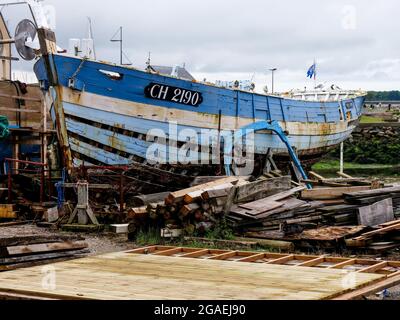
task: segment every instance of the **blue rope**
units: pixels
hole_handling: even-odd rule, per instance
[[[62,171],[62,181],[59,182],[55,185],[57,190],[58,198],[57,196],[58,209],[61,209],[63,206],[65,202],[65,190],[64,185],[66,181],[66,171],[65,167]]]

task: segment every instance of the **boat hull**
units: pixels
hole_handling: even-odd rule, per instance
[[[221,132],[232,132],[259,121],[277,121],[288,134],[291,145],[295,147],[300,157],[317,157],[349,138],[356,126],[361,115],[365,96],[334,102],[308,102],[227,89],[178,79],[93,61],[88,61],[54,54],[53,59],[57,73],[57,98],[60,102],[62,114],[57,116],[57,110],[53,110],[53,118],[63,121],[63,126],[58,125],[59,134],[65,137],[65,147],[70,150],[74,164],[79,165],[83,162],[95,164],[120,165],[130,164],[133,159],[147,159],[149,150],[154,143],[149,137],[149,132],[163,132],[169,141],[176,140],[176,145],[169,146],[162,158],[167,164],[175,159],[181,145],[187,143],[189,135],[197,134],[197,144],[209,147],[201,137],[211,133],[220,139]],[[189,105],[156,99],[146,93],[146,88],[155,83],[161,86],[177,88],[201,94],[202,100],[198,105]],[[276,134],[270,132],[256,132],[254,142],[255,153],[263,155],[270,151],[283,156],[288,154],[286,147]],[[50,90],[46,85],[48,81],[45,65],[42,58],[35,66],[35,72],[45,89]],[[202,156],[201,152],[191,151],[186,160],[192,163],[198,163]],[[103,72],[113,73],[113,78]]]

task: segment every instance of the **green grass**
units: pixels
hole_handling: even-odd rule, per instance
[[[360,122],[363,124],[370,124],[379,123],[383,123],[385,122],[383,118],[368,116],[364,116],[366,115],[362,116]]]
[[[390,169],[394,167],[393,165],[371,164],[344,163],[344,169],[347,170],[365,170],[372,169],[370,170],[383,169]],[[323,160],[313,166],[313,170],[316,171],[336,171],[340,170],[340,162],[337,160]]]
[[[157,245],[162,243],[161,233],[160,229],[152,228],[148,229],[150,230],[143,231],[139,231],[139,232],[135,241],[138,245],[144,246],[149,245]]]

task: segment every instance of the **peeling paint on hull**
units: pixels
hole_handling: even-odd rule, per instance
[[[144,158],[149,145],[146,141],[146,135],[150,129],[161,129],[168,133],[170,122],[177,123],[178,130],[191,129],[197,132],[204,130],[226,130],[233,131],[258,121],[278,121],[288,134],[289,140],[301,156],[321,155],[348,138],[357,126],[364,102],[364,96],[333,102],[318,102],[302,101],[233,90],[163,76],[93,61],[85,61],[76,58],[58,55],[54,55],[54,62],[57,69],[58,78],[57,95],[60,103],[56,112],[63,123],[58,126],[59,135],[64,137],[63,147],[90,160],[107,164],[125,164],[133,157]],[[146,98],[144,92],[145,88],[152,82],[201,92],[205,100],[197,107]],[[279,155],[287,154],[286,148],[279,138],[270,132],[260,132],[255,135],[256,154],[266,154],[269,148]],[[35,71],[40,81],[47,81],[44,63],[40,60],[35,66]],[[124,76],[119,80],[113,80],[98,71],[100,70],[119,73]],[[82,86],[78,90],[68,86],[72,77]],[[69,163],[78,163],[72,155]],[[180,138],[178,142],[185,143],[187,138]],[[348,118],[343,120],[343,114],[347,114]]]

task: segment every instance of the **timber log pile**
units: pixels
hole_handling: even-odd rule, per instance
[[[131,209],[129,214],[130,224],[129,230],[132,235],[144,226],[153,225],[163,227],[163,236],[168,237],[191,236],[201,236],[222,222],[233,230],[236,235],[253,238],[281,241],[290,241],[301,247],[321,246],[326,247],[342,245],[350,248],[367,249],[378,251],[400,246],[400,236],[395,232],[400,231],[400,223],[396,219],[400,218],[400,186],[384,188],[379,182],[353,178],[323,179],[304,181],[315,186],[310,191],[304,186],[293,186],[290,176],[273,178],[263,177],[254,181],[247,177],[228,177],[201,184],[180,191],[139,197],[135,202],[143,206]],[[367,233],[365,239],[362,233]]]
[[[49,236],[37,236],[16,236],[4,238],[0,238],[0,272],[5,271],[42,264],[49,262],[59,261],[63,261],[68,259],[81,257],[87,253],[88,246],[81,237]]]

